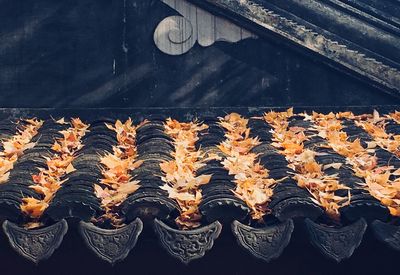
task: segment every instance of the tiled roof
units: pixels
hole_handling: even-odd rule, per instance
[[[81,220],[80,231],[87,245],[101,258],[112,263],[123,260],[138,241],[144,224],[152,224],[162,244],[170,254],[184,262],[199,258],[211,249],[223,226],[231,226],[239,245],[260,259],[270,261],[278,257],[289,243],[294,226],[292,219],[304,219],[312,243],[326,256],[337,261],[349,258],[359,245],[368,224],[375,230],[377,238],[398,250],[396,221],[400,208],[398,195],[397,170],[400,166],[397,143],[400,132],[400,125],[396,115],[386,116],[395,109],[372,113],[371,108],[366,116],[354,109],[356,116],[339,114],[328,117],[308,116],[299,111],[291,115],[284,111],[282,116],[263,117],[269,109],[231,109],[186,110],[182,109],[160,110],[33,110],[3,111],[0,127],[2,141],[8,141],[20,131],[27,122],[14,123],[21,119],[35,116],[43,122],[24,150],[11,156],[7,143],[1,143],[2,160],[13,161],[9,176],[0,186],[0,217],[5,220],[3,227],[13,247],[25,257],[35,262],[48,258],[61,243],[69,225],[64,221]],[[107,204],[94,185],[99,185],[105,190],[119,189],[104,182],[106,167],[101,159],[106,153],[115,154],[114,146],[121,145],[122,136],[129,132],[120,132],[112,127],[119,118],[123,123],[130,116],[134,125],[147,121],[134,131],[134,143],[124,143],[123,151],[128,149],[127,144],[131,144],[137,153],[132,160],[139,161],[140,165],[127,170],[133,178],[120,185],[136,180],[139,188],[121,193],[128,196]],[[68,154],[72,155],[72,170],[59,172],[58,180],[60,187],[47,199],[36,186],[49,187],[48,181],[40,182],[32,176],[42,171],[51,171],[50,161],[61,155],[66,158]],[[160,164],[170,162],[185,170],[188,166],[180,163],[196,152],[201,152],[193,163],[202,164],[191,170],[195,178],[210,175],[209,180],[184,190],[191,181],[179,182],[179,174],[170,175]],[[72,127],[67,117],[78,117],[90,127],[67,153],[56,150],[54,143],[68,136],[68,129]],[[194,148],[181,140],[190,140],[188,131],[178,139],[173,131],[165,131],[168,116],[176,120],[172,126],[180,128],[176,133],[182,133],[183,123],[193,122],[208,126],[197,129]],[[36,217],[29,211],[21,212],[21,205],[26,204],[26,197],[49,203]],[[107,222],[107,213],[124,221],[117,223]],[[335,132],[346,136],[342,141],[335,143]],[[236,131],[240,123],[248,120],[243,132]],[[178,194],[194,195],[197,199],[185,199]],[[187,155],[181,160],[177,152],[182,149]],[[178,216],[189,225],[174,223]],[[375,176],[389,175],[383,183]],[[221,121],[229,122],[231,126],[223,125]],[[45,240],[38,245],[38,238]],[[26,225],[32,225],[33,229],[27,229]],[[62,116],[67,123],[59,121]],[[233,111],[239,114],[229,116]],[[197,224],[191,224],[193,218]],[[326,245],[335,242],[335,246]]]
[[[290,45],[294,45],[301,49],[305,48],[310,52],[314,52],[318,56],[322,56],[332,64],[340,65],[339,69],[345,68],[354,73],[360,75],[384,86],[387,91],[391,91],[397,94],[399,90],[399,54],[399,13],[400,7],[398,1],[386,1],[370,0],[366,1],[344,0],[313,1],[293,0],[284,1],[274,0],[247,0],[243,1],[233,0],[209,0],[203,1],[187,0],[220,14],[242,24],[258,35],[266,37],[280,37]]]

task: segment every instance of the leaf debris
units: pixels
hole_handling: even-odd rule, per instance
[[[101,199],[101,205],[105,212],[104,214],[96,218],[95,222],[102,223],[109,221],[113,227],[121,227],[124,223],[124,219],[120,217],[118,209],[122,202],[131,194],[140,189],[139,181],[132,178],[131,172],[140,166],[144,162],[137,160],[138,156],[136,142],[136,132],[138,128],[147,123],[146,121],[134,126],[131,117],[124,122],[117,120],[114,125],[106,124],[106,127],[115,132],[118,144],[113,147],[113,153],[107,153],[99,159],[102,166],[102,178],[99,184],[95,184],[94,188],[97,197]]]
[[[237,187],[232,191],[236,196],[244,201],[251,210],[251,215],[254,220],[261,220],[269,211],[266,206],[270,200],[273,193],[273,188],[276,183],[275,179],[269,178],[269,171],[257,161],[258,155],[249,151],[261,143],[257,138],[249,138],[251,128],[247,127],[248,120],[236,113],[231,113],[220,119],[219,125],[226,130],[225,137],[227,138],[217,147],[223,152],[225,156],[221,162],[226,170],[228,170],[230,175],[234,175],[234,181]]]
[[[312,150],[304,148],[304,142],[310,138],[305,133],[306,129],[299,127],[289,127],[289,120],[293,115],[293,107],[284,112],[270,112],[264,114],[264,118],[273,128],[272,132],[274,142],[271,144],[278,149],[286,158],[289,163],[288,167],[293,169],[296,173],[293,177],[297,182],[298,186],[307,189],[312,196],[312,201],[324,208],[327,215],[334,220],[338,220],[340,217],[339,208],[350,204],[350,188],[340,183],[337,174],[328,175],[323,171],[330,167],[320,165],[315,158],[318,153]],[[347,197],[338,196],[334,193],[339,190],[348,190]],[[332,168],[340,168],[341,165],[334,163],[329,165]],[[311,116],[304,114],[305,120],[309,120]],[[320,133],[325,139],[326,133]]]
[[[31,148],[36,145],[30,141],[37,135],[39,130],[43,124],[43,121],[35,118],[31,119],[23,119],[17,122],[22,125],[17,128],[17,133],[6,140],[2,141],[3,149],[4,149],[0,154],[0,184],[7,182],[10,174],[10,170],[13,170],[14,164],[18,159],[24,152],[26,150]]]
[[[56,139],[52,147],[55,152],[51,157],[45,157],[47,165],[47,168],[39,168],[39,173],[31,175],[35,185],[29,186],[34,190],[41,195],[40,199],[27,197],[22,199],[21,211],[29,217],[32,221],[27,224],[29,226],[39,225],[39,220],[49,205],[55,194],[66,180],[61,179],[70,172],[75,170],[72,165],[72,162],[75,158],[75,153],[83,147],[81,140],[84,135],[88,132],[89,125],[85,124],[78,118],[72,118],[69,123],[70,127],[65,130],[60,131],[62,137]]]
[[[205,165],[206,157],[202,150],[196,150],[195,144],[198,139],[199,132],[206,130],[208,126],[196,120],[186,123],[180,122],[169,117],[164,124],[165,129],[165,133],[169,135],[174,141],[174,151],[171,156],[175,157],[170,161],[161,162],[160,167],[164,175],[161,179],[166,183],[161,188],[168,192],[169,197],[176,200],[180,208],[180,214],[175,220],[177,225],[182,229],[192,229],[200,226],[201,215],[198,208],[202,198],[200,186],[209,183],[212,175],[206,175],[196,176],[196,171]]]

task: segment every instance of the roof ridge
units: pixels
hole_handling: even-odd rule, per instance
[[[241,9],[235,8],[235,12],[245,17],[249,20],[262,26],[290,40],[324,56],[362,75],[367,76],[373,80],[393,90],[398,90],[400,86],[400,71],[395,68],[383,63],[375,58],[362,53],[358,50],[350,48],[339,41],[333,40],[323,33],[319,33],[300,23],[281,15],[274,11],[251,0],[218,0],[216,4],[222,6],[230,8],[228,5],[239,5]],[[254,16],[253,18],[246,17],[244,13],[246,11]],[[269,18],[263,21],[263,17]],[[287,30],[282,30],[285,26]],[[320,41],[315,41],[315,37]]]

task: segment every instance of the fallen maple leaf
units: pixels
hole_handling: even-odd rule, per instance
[[[21,210],[22,212],[27,214],[31,217],[36,219],[41,217],[44,211],[48,207],[48,203],[44,202],[43,200],[39,200],[34,198],[24,198],[22,199]]]
[[[95,189],[96,196],[101,199],[102,206],[105,211],[103,215],[97,218],[96,222],[109,221],[116,228],[120,227],[123,223],[124,219],[119,217],[117,209],[126,198],[140,187],[139,181],[132,181],[131,172],[142,165],[143,161],[141,160],[136,160],[137,156],[136,139],[136,130],[148,121],[145,121],[136,126],[133,123],[131,118],[130,118],[124,122],[117,120],[114,125],[106,124],[107,128],[115,132],[118,143],[113,146],[113,153],[107,153],[99,158],[102,166],[102,178],[100,182],[108,187],[104,188],[96,184],[94,187]]]
[[[41,195],[41,199],[31,198],[24,198],[21,207],[22,212],[32,219],[29,223],[37,224],[43,213],[56,193],[67,179],[62,179],[63,176],[76,170],[71,164],[75,157],[74,153],[81,148],[81,139],[84,136],[89,125],[83,124],[79,119],[75,119],[75,122],[71,124],[71,127],[66,130],[59,131],[63,136],[63,138],[57,139],[52,147],[55,152],[51,157],[43,157],[46,161],[47,167],[46,169],[42,168],[39,169],[39,173],[32,175],[32,179],[35,184],[29,187]],[[29,148],[34,146],[36,144],[27,142],[24,146],[24,148]],[[63,118],[55,122],[61,124],[67,124]]]

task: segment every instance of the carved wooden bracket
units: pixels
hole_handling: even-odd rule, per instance
[[[234,43],[249,38],[256,38],[257,36],[225,19],[214,15],[184,0],[160,0],[181,14],[183,16],[170,16],[161,21],[154,32],[154,41],[157,47],[163,52],[170,55],[181,55],[189,51],[197,41],[201,46],[205,47],[210,46],[217,41],[222,41]]]
[[[30,230],[20,227],[13,223],[6,220],[3,224],[3,229],[11,245],[21,256],[37,264],[41,261],[49,258],[60,245],[68,229],[68,225],[66,221],[62,220],[51,226],[38,229],[34,229]]]

